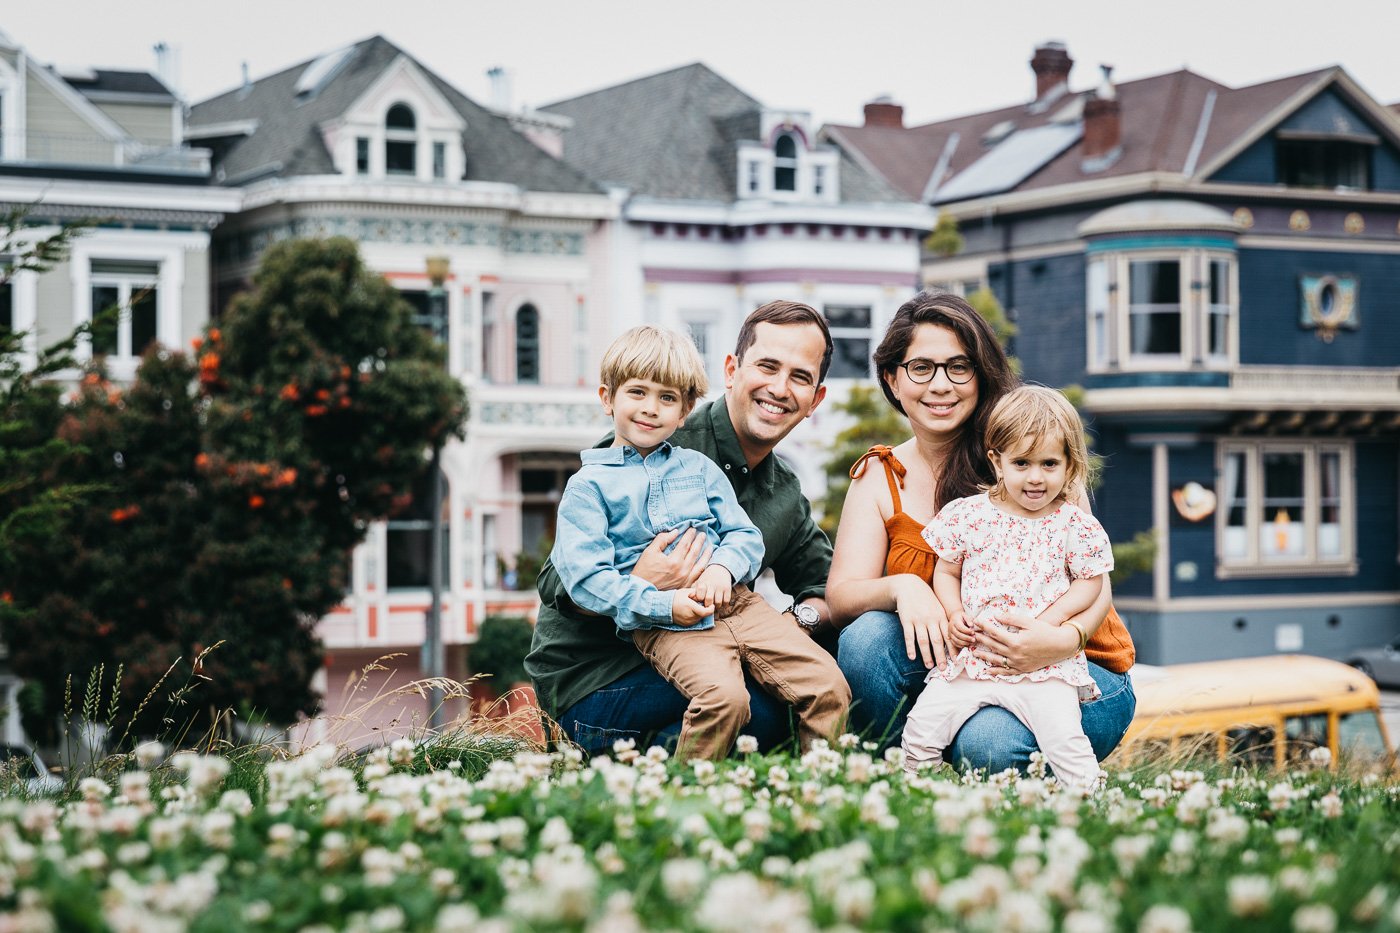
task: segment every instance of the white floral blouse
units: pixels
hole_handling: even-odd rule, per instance
[[[1105,574],[1113,568],[1112,546],[1101,524],[1090,515],[1067,501],[1044,516],[1021,517],[1002,510],[985,493],[949,502],[925,528],[923,535],[940,559],[962,564],[961,593],[964,611],[974,620],[997,610],[1018,609],[1036,617],[1066,592],[1072,580]],[[1081,701],[1096,699],[1100,693],[1088,670],[1084,652],[1026,674],[992,675],[985,663],[965,647],[944,669],[933,668],[928,678],[950,681],[963,671],[973,679],[1012,682],[1060,679],[1078,688]]]

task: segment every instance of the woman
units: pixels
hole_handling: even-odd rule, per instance
[[[913,437],[894,448],[874,447],[851,468],[853,480],[843,508],[826,594],[834,620],[842,628],[837,659],[853,691],[852,728],[891,744],[899,740],[907,711],[922,689],[930,667],[943,664],[959,647],[930,585],[936,558],[920,533],[943,504],[975,493],[994,478],[983,452],[984,422],[994,403],[1018,382],[989,325],[963,300],[952,295],[921,293],[901,306],[873,357],[882,389],[889,403],[908,419]],[[1135,702],[1127,671],[1135,657],[1131,639],[1112,608],[1106,586],[1094,606],[1073,621],[1090,635],[1086,651],[1101,698],[1082,707],[1084,730],[1100,760],[1117,745],[1132,718]],[[1050,626],[1023,613],[998,616],[1013,631],[979,626],[974,651],[996,673],[1029,672],[1074,656],[1080,646],[1080,634],[1073,625]],[[1010,767],[1024,769],[1036,747],[1032,733],[1004,708],[988,706],[967,722],[946,752],[945,759],[995,771]]]

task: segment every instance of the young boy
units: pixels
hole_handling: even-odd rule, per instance
[[[673,332],[643,325],[621,335],[604,354],[599,396],[616,429],[612,447],[582,451],[583,466],[569,481],[561,501],[552,561],[572,601],[583,610],[613,618],[621,637],[629,637],[659,672],[689,699],[677,750],[682,757],[716,759],[726,755],[749,715],[744,669],[764,688],[794,706],[804,746],[816,737],[831,738],[844,723],[851,693],[832,656],[746,585],[757,575],[765,551],[762,536],[743,511],[722,471],[707,456],[666,443],[708,388],[703,363],[690,340]],[[658,532],[695,527],[707,537],[711,561],[691,588],[665,592],[628,573]]]

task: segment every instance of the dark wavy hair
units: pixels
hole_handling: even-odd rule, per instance
[[[974,365],[978,389],[977,405],[951,449],[935,485],[935,507],[940,508],[949,501],[975,494],[994,479],[986,452],[984,438],[988,415],[997,401],[1020,383],[988,322],[962,298],[946,293],[921,292],[903,304],[897,311],[873,356],[881,388],[888,402],[902,414],[907,414],[889,385],[911,344],[915,332],[920,325],[929,324],[945,327],[955,335]]]

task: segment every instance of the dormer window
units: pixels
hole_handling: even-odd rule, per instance
[[[1278,179],[1287,186],[1330,189],[1339,188],[1369,190],[1373,145],[1353,141],[1299,138],[1277,140]]]
[[[416,119],[413,110],[403,103],[396,103],[388,110],[385,121],[385,174],[412,176],[416,174],[417,147]]]
[[[797,170],[797,146],[792,133],[782,133],[777,138],[774,145],[774,180],[773,187],[775,191],[795,191]]]

